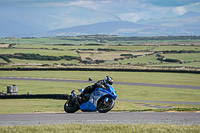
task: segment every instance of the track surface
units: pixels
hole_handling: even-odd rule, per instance
[[[187,124],[191,125],[192,124],[200,125],[200,113],[187,113],[165,112],[111,112],[107,113],[89,112],[78,112],[76,113],[71,114],[61,113],[47,113],[25,114],[0,114],[0,126],[5,125],[29,125],[48,124],[52,124],[75,123],[89,124],[100,123],[113,123],[126,124],[147,123],[152,124],[150,123],[159,124],[167,124],[165,123],[183,125]],[[114,82],[117,85],[126,85],[143,86],[164,87],[171,88],[192,89],[196,89],[200,90],[200,86],[193,86],[173,85],[159,84],[137,83],[136,83]],[[44,81],[66,82],[70,82],[89,83],[89,81],[79,80],[56,79],[42,78],[37,78],[15,77],[0,77],[1,80],[21,80]],[[200,103],[179,102],[176,104],[187,104],[200,105]],[[160,103],[158,102],[167,103],[174,103],[176,102],[159,101],[145,101],[147,102],[153,102]],[[141,102],[146,102],[142,101],[132,100],[130,101]],[[90,83],[94,83],[94,81],[90,82]],[[125,100],[120,100],[123,101],[127,101]]]
[[[200,125],[200,113],[186,113],[164,112],[110,112],[106,113],[90,112],[79,112],[71,114],[63,113],[49,113],[27,114],[0,114],[0,126],[7,125],[28,125],[49,124],[58,124],[71,123],[92,124],[103,123],[103,124],[107,123],[124,124],[164,124],[169,123],[167,124],[188,125],[194,124],[196,125]]]
[[[38,78],[22,77],[0,77],[0,79],[9,80],[24,80],[39,81],[48,81],[63,82],[69,82],[84,83],[95,83],[95,81],[90,81],[90,82],[85,80],[81,80],[65,79],[61,79],[45,78]],[[158,84],[142,83],[138,83],[122,82],[114,82],[115,85],[127,85],[140,86],[144,86],[159,87],[175,88],[188,89],[196,89],[200,90],[200,86],[192,86],[178,85],[162,84]]]

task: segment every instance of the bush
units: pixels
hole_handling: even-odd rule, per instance
[[[15,58],[19,59],[34,60],[45,60],[49,61],[47,60],[53,61],[57,61],[63,59],[68,60],[70,61],[74,59],[76,60],[80,60],[80,57],[70,56],[58,56],[60,57],[54,56],[45,56],[38,54],[30,54],[20,53],[16,53],[13,55],[7,55],[7,58]]]
[[[131,54],[120,54],[120,56],[124,56],[133,57],[133,55]]]
[[[163,61],[168,62],[182,62],[180,60],[176,59],[171,59],[167,58]]]
[[[7,63],[11,63],[12,61],[5,55],[0,55],[0,59],[1,58],[7,62]]]
[[[115,51],[117,50],[111,49],[98,48],[97,50],[100,51]]]
[[[177,63],[182,61],[178,59],[174,59],[166,58],[166,59],[158,57],[157,60],[163,61],[166,62],[170,62]]]

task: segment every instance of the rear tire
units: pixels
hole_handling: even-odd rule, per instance
[[[65,105],[64,103],[64,109],[66,113],[73,113],[77,111],[78,111],[79,107],[75,100],[76,99],[73,99],[71,100],[66,101]]]
[[[115,101],[113,98],[109,98],[107,102],[104,101],[105,97],[103,97],[100,99],[99,100],[97,104],[97,109],[99,113],[106,113],[112,109],[114,107]]]

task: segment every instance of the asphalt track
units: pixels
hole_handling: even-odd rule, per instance
[[[66,124],[70,123],[89,124],[101,124],[99,123],[106,124],[164,124],[185,125],[200,125],[200,113],[189,113],[167,112],[110,112],[106,113],[90,112],[78,112],[70,114],[66,113],[47,113],[25,114],[0,114],[0,126],[21,125],[32,125],[53,124]]]
[[[7,80],[23,80],[27,81],[25,80],[38,81],[46,81],[61,82],[68,82],[83,83],[95,83],[95,81],[80,80],[66,79],[49,78],[38,78],[22,77],[0,77],[0,79]],[[114,82],[115,85],[127,85],[140,86],[144,86],[159,87],[174,88],[189,89],[196,89],[200,90],[200,86],[193,86],[179,85],[163,84],[158,84],[142,83],[138,83],[122,82]]]
[[[105,124],[109,123],[120,124],[165,124],[188,125],[200,125],[200,112],[186,112],[182,113],[176,112],[110,112],[106,113],[90,112],[78,112],[76,113],[71,114],[63,113],[43,113],[21,114],[0,114],[0,126],[21,125],[30,125],[53,124],[77,123],[84,124],[97,124],[101,123]],[[39,78],[17,77],[0,77],[1,80],[19,80],[44,81],[67,82],[90,83],[94,83],[94,81],[91,82],[82,80],[55,79],[45,78]],[[195,89],[199,90],[200,86],[193,86],[173,85],[159,84],[137,83],[136,83],[114,82],[117,85],[128,85],[141,86],[164,87],[170,88],[191,89]],[[168,103],[187,104],[200,105],[200,103],[179,102],[155,101],[146,101],[147,102],[164,103]],[[145,102],[145,101],[131,100],[121,100],[119,101],[123,101]]]

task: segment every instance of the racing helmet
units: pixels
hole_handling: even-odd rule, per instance
[[[108,85],[112,85],[113,83],[113,78],[109,76],[107,76],[104,78],[104,82],[107,86],[108,83]]]

